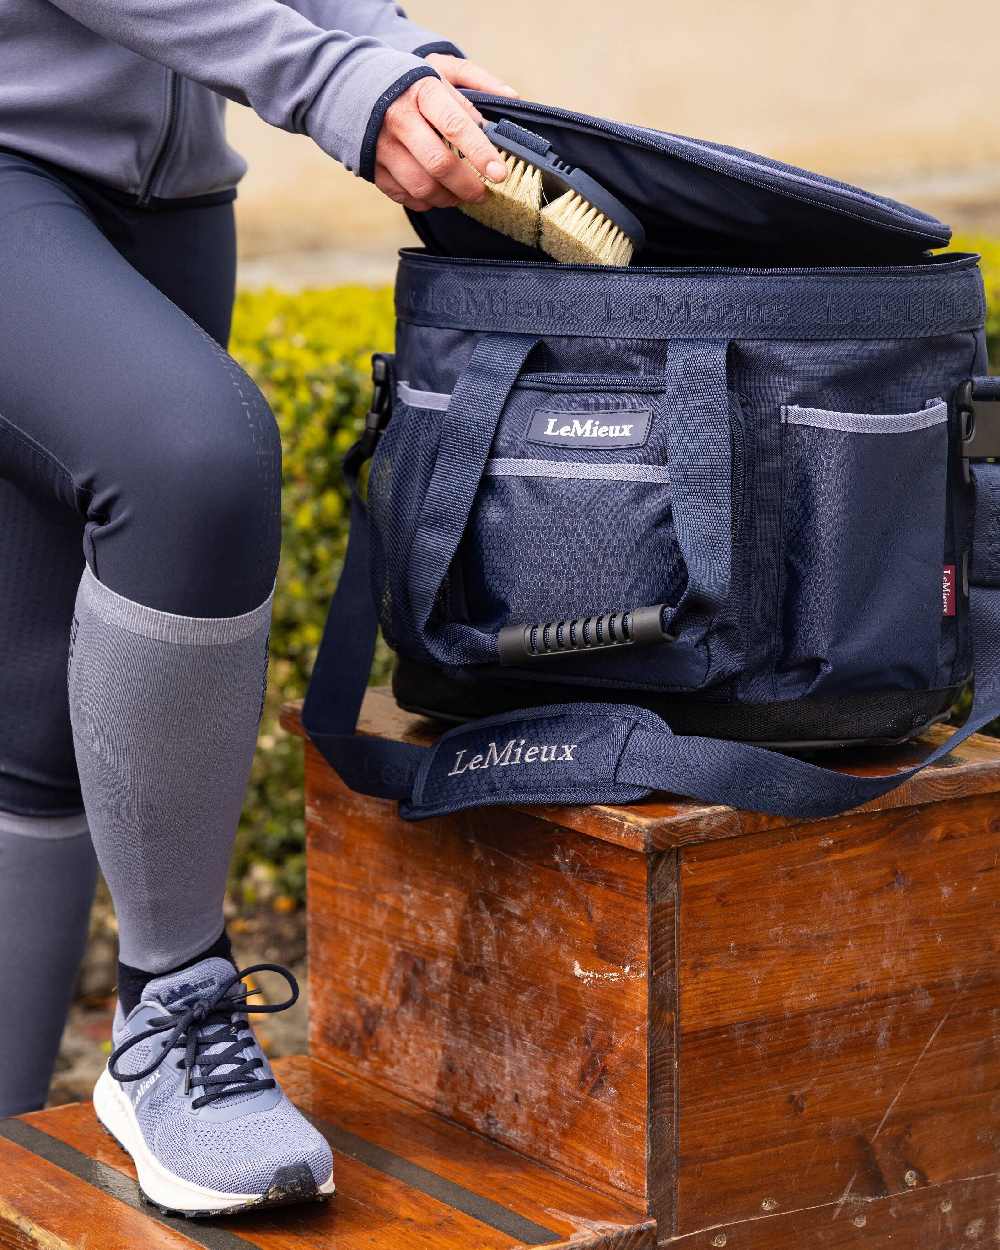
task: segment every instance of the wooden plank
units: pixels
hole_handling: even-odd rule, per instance
[[[254,1246],[269,1250],[391,1250],[408,1243],[436,1250],[515,1250],[518,1246],[555,1245],[572,1239],[575,1250],[654,1250],[655,1230],[636,1207],[614,1202],[353,1077],[349,1078],[307,1058],[279,1061],[275,1067],[288,1092],[329,1138],[334,1149],[338,1194],[328,1203],[285,1208],[256,1216],[247,1214],[219,1224],[166,1220],[193,1231],[183,1245],[210,1245],[212,1238],[222,1238],[217,1250]],[[121,1198],[137,1201],[131,1160],[99,1126],[90,1104],[73,1104],[19,1118],[33,1131],[78,1153],[79,1159],[122,1178],[115,1194],[88,1191],[96,1227],[107,1217],[102,1201],[114,1218]],[[161,1246],[143,1232],[131,1245]],[[52,1165],[29,1154],[29,1170]],[[173,1250],[176,1242],[163,1242],[163,1250]]]
[[[678,1092],[678,1012],[677,943],[679,916],[677,904],[678,854],[670,850],[651,856],[647,860],[649,973],[647,1053],[648,1091],[646,1168],[649,1210],[656,1220],[661,1236],[673,1232],[676,1215],[675,1202],[677,1180]]]
[[[21,1250],[25,1247],[41,1247],[45,1250],[129,1250],[194,1250],[200,1244],[179,1231],[148,1219],[143,1213],[118,1200],[13,1141],[0,1137],[0,1249]]]
[[[408,1100],[396,1096],[354,1074],[340,1072],[311,1058],[293,1057],[277,1064],[286,1091],[306,1113],[337,1125],[377,1145],[397,1152],[413,1163],[496,1202],[500,1201],[522,1216],[566,1235],[577,1235],[592,1225],[615,1231],[645,1222],[644,1204],[625,1195],[605,1195],[551,1171],[513,1151],[499,1146]]]
[[[658,1245],[684,1250],[825,1250],[986,1250],[1000,1242],[1000,1176],[991,1175],[898,1194],[879,1200],[863,1200],[761,1216],[753,1220],[712,1227],[660,1241]]]
[[[453,1250],[470,1244],[488,1250],[510,1250],[511,1236],[466,1215],[396,1179],[335,1150],[336,1196],[327,1203],[285,1208],[258,1215],[247,1213],[223,1224],[247,1244],[267,1250],[285,1250],[286,1246],[309,1250],[326,1250],[335,1235],[338,1250],[396,1250],[401,1229],[419,1237],[421,1244],[436,1250]],[[134,1180],[135,1174],[130,1159],[101,1130],[89,1104],[73,1104],[29,1117],[35,1125],[89,1157],[97,1158]],[[191,1227],[202,1231],[201,1223]]]
[[[399,819],[392,804],[351,795],[311,749],[307,761],[311,1008],[313,1056],[359,1073],[492,1138],[599,1188],[645,1195],[647,957],[645,858],[524,814],[491,809],[413,825]]]
[[[680,1134],[677,1233],[779,1211],[868,1199],[994,1172],[1000,1155],[1000,892],[994,800],[975,797],[950,805],[844,817],[794,831],[773,831],[735,842],[708,843],[684,850],[680,876]]]
[[[639,851],[667,849],[697,842],[730,838],[802,824],[800,820],[658,795],[630,806],[520,807],[516,809],[596,838]],[[864,806],[860,811],[878,811],[934,803],[1000,791],[1000,740],[974,734],[947,757],[896,789]],[[814,753],[815,762],[855,775],[880,775],[900,771],[921,761],[952,732],[945,726],[935,726],[916,742],[897,747]],[[399,709],[387,687],[369,690],[358,726],[362,733],[422,744],[431,743],[443,727]],[[304,736],[300,721],[301,703],[289,703],[282,711],[282,725],[291,732]]]
[[[584,1228],[570,1240],[551,1247],[551,1250],[656,1250],[657,1244],[656,1225],[655,1221],[647,1221],[640,1225],[625,1229],[602,1229],[600,1225],[590,1230]]]

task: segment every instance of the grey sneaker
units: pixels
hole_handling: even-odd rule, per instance
[[[166,1213],[193,1216],[210,1216],[322,1198],[334,1193],[332,1154],[326,1142],[282,1092],[248,1022],[247,1012],[276,1012],[292,1005],[299,994],[293,974],[276,965],[260,964],[239,972],[227,960],[211,957],[187,969],[151,981],[127,1019],[118,1011],[113,1032],[115,1048],[94,1089],[94,1108],[99,1120],[133,1158],[142,1195]],[[283,974],[293,991],[288,1002],[272,1005],[248,1003],[243,977],[262,970]]]

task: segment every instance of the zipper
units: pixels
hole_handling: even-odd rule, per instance
[[[179,76],[174,70],[168,70],[167,97],[167,119],[161,137],[151,161],[145,178],[141,186],[137,201],[138,206],[145,206],[149,204],[156,179],[161,171],[173,140],[179,112],[180,89]]]
[[[936,273],[978,266],[978,255],[971,253],[954,253],[936,263],[840,266],[836,265],[810,266],[688,266],[600,266],[601,273],[674,276],[683,275],[784,276],[846,276],[871,274],[904,277],[917,273]],[[456,265],[548,269],[563,273],[578,272],[593,274],[595,266],[529,259],[478,257],[455,257],[432,254],[417,248],[401,248],[400,254],[405,263],[426,264],[443,264],[450,268]]]

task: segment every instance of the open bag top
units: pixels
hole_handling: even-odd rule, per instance
[[[928,214],[859,188],[736,148],[589,116],[546,105],[470,92],[469,97],[489,120],[508,118],[550,141],[559,156],[591,174],[638,216],[646,231],[646,245],[634,260],[640,266],[735,263],[753,265],[904,263],[920,260],[927,250],[947,246],[951,229]],[[437,255],[522,260],[545,259],[542,254],[484,227],[455,208],[408,214],[424,246]]]

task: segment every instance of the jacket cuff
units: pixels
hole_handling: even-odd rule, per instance
[[[423,44],[413,49],[413,54],[422,57],[435,53],[454,56],[461,59],[466,59],[464,52],[451,42],[444,40],[438,40]]]
[[[430,76],[439,77],[434,69],[428,65],[416,67],[408,71],[381,94],[375,102],[364,135],[361,146],[358,170],[359,176],[369,181],[374,181],[377,140],[388,108],[410,85],[421,78]]]

